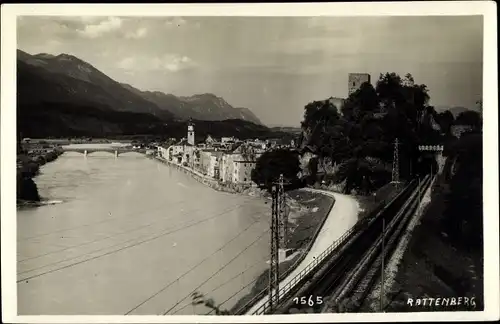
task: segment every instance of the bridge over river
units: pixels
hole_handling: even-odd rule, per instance
[[[85,156],[97,152],[108,152],[114,154],[116,158],[121,154],[131,152],[135,152],[143,154],[147,153],[145,148],[135,148],[131,146],[109,147],[110,146],[104,147],[80,147],[68,146],[64,146],[60,148],[64,152],[75,152],[83,154]]]

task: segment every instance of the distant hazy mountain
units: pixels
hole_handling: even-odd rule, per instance
[[[45,54],[32,55],[18,50],[17,65],[18,104],[33,104],[45,102],[71,103],[77,105],[94,105],[98,107],[119,111],[125,111],[152,114],[163,119],[172,119],[174,114],[163,110],[153,103],[124,88],[117,82],[113,80],[89,64],[71,55],[63,54],[56,56]]]
[[[199,120],[204,120],[213,121],[217,120],[238,119],[249,121],[261,125],[262,123],[248,108],[235,108],[228,103],[222,98],[210,93],[193,95],[194,96],[185,96],[177,97],[171,94],[167,94],[157,91],[142,91],[127,84],[122,84],[122,86],[150,101],[154,103],[162,109],[169,111],[177,117],[181,119],[187,119],[191,118]]]
[[[243,138],[267,137],[276,135],[265,126],[254,124],[260,122],[252,113],[243,108],[233,108],[222,99],[210,94],[181,98],[159,92],[143,92],[132,87],[123,85],[110,78],[89,64],[73,56],[65,54],[58,55],[42,54],[33,55],[17,50],[17,129],[26,137],[69,136],[90,136],[99,137],[123,135],[147,135],[181,137],[186,135],[186,123],[178,120],[191,117],[195,120],[197,137],[209,134],[216,136],[237,136]],[[201,118],[210,118],[210,120],[201,120]],[[215,118],[224,119],[217,122]]]
[[[472,109],[470,109],[463,107],[457,106],[453,107],[447,106],[436,106],[435,108],[436,112],[440,113],[445,111],[448,110],[452,113],[455,118],[462,112],[464,112]]]
[[[31,104],[45,102],[69,102],[77,106],[91,106],[106,107],[113,110],[152,114],[165,120],[178,119],[184,120],[190,118],[210,121],[234,119],[239,119],[262,125],[261,121],[247,108],[234,108],[223,99],[212,94],[204,94],[187,97],[180,97],[156,91],[142,91],[129,85],[120,83],[112,79],[88,63],[72,55],[62,54],[56,56],[44,53],[33,55],[17,50],[18,70],[18,95],[20,103]]]

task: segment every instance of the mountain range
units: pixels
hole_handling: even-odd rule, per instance
[[[247,108],[234,108],[222,98],[210,93],[181,97],[157,91],[142,91],[127,84],[120,83],[107,76],[90,64],[74,56],[66,54],[54,55],[42,53],[33,56],[18,49],[17,53],[18,75],[18,104],[33,104],[45,102],[74,103],[100,107],[123,112],[146,113],[151,114],[165,120],[186,120],[190,119],[216,121],[234,119],[239,119],[262,125],[261,121]]]
[[[157,91],[143,91],[135,88],[130,85],[117,82],[88,63],[74,56],[66,54],[52,55],[45,53],[33,55],[17,50],[17,131],[20,136],[33,138],[86,136],[95,137],[119,137],[148,138],[152,136],[158,140],[174,137],[178,138],[186,137],[187,122],[195,122],[196,141],[203,141],[208,134],[214,137],[235,136],[241,139],[283,137],[287,138],[291,134],[269,129],[247,108],[234,108],[223,99],[213,94],[201,94],[185,97],[179,97]]]
[[[234,107],[229,104],[222,98],[210,93],[198,94],[191,96],[184,96],[178,97],[174,95],[165,93],[158,91],[142,91],[127,84],[121,83],[123,87],[131,92],[136,94],[144,99],[153,103],[159,107],[170,112],[180,119],[186,120],[191,119],[213,121],[219,120],[236,119],[244,120],[260,125],[263,123],[247,108]]]

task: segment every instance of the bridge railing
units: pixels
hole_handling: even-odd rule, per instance
[[[59,148],[60,153],[61,152],[72,152],[84,154],[89,154],[99,152],[103,152],[119,154],[132,152],[143,153],[147,151],[147,149],[143,148],[118,147],[120,148]]]

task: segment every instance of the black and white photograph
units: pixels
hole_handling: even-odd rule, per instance
[[[303,4],[245,5],[185,5],[185,11],[174,5],[68,5],[2,6],[2,162],[2,311],[14,322],[50,322],[50,318],[99,317],[110,323],[136,315],[160,316],[155,321],[248,321],[276,320],[288,322],[337,321],[355,321],[408,321],[444,319],[498,319],[498,112],[496,66],[496,3],[485,1],[462,2],[463,8],[452,2],[406,3],[406,14],[394,3],[355,4],[361,9],[349,12],[349,4]]]

